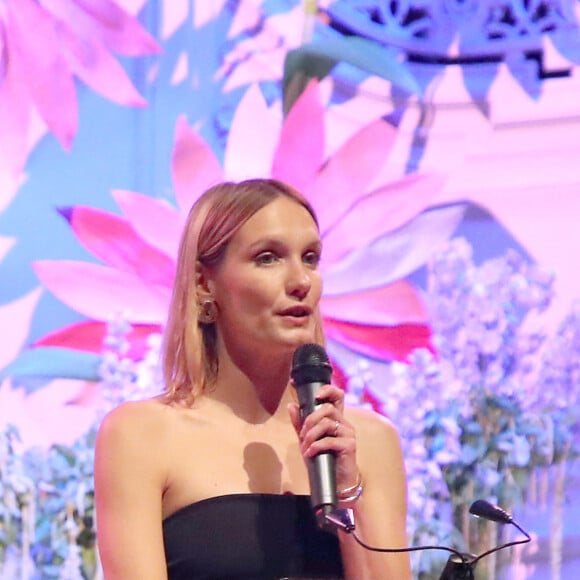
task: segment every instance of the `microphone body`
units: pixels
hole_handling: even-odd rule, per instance
[[[325,351],[319,344],[306,344],[299,347],[294,354],[291,375],[297,392],[300,410],[300,416],[302,421],[325,401],[316,401],[317,391],[323,386],[330,383],[332,371]],[[323,452],[307,460],[307,465],[311,495],[311,504],[319,526],[323,528],[331,528],[332,524],[326,518],[337,506],[335,455],[331,452]]]

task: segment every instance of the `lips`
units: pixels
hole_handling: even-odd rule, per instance
[[[311,309],[307,307],[303,306],[295,306],[285,310],[280,313],[283,316],[288,316],[300,318],[306,317],[311,314]]]

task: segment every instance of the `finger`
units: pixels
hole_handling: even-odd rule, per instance
[[[346,455],[351,455],[354,457],[356,449],[356,443],[354,437],[334,437],[328,436],[316,440],[307,446],[303,444],[303,454],[305,458],[310,458],[324,452],[333,452],[338,457]]]
[[[300,433],[303,448],[306,449],[315,442],[327,438],[354,438],[354,429],[340,417],[325,417],[307,429],[302,429]]]
[[[313,412],[306,416],[303,422],[301,432],[302,436],[316,425],[324,421],[328,418],[334,421],[343,421],[342,415],[339,409],[337,409],[331,402],[327,402],[318,405]]]
[[[287,407],[293,427],[299,435],[302,427],[300,416],[299,405],[296,403],[289,403]]]
[[[309,445],[315,441],[324,437],[336,437],[340,428],[340,422],[337,418],[329,417],[323,417],[322,419],[314,423],[308,428],[302,430],[301,434],[303,442],[307,445]]]
[[[323,401],[328,402],[342,409],[343,404],[344,400],[344,391],[338,387],[331,385],[325,385],[317,390],[316,397],[317,401]]]

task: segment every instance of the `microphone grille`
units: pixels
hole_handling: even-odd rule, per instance
[[[295,367],[307,365],[321,365],[328,364],[328,357],[324,348],[318,344],[312,343],[308,343],[300,346],[296,349],[293,356],[292,367]]]
[[[318,344],[313,343],[309,343],[300,346],[296,349],[293,356],[291,376],[296,385],[313,382],[320,382],[329,383],[332,371],[327,354],[324,348]]]

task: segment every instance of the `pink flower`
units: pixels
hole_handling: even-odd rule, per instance
[[[35,0],[3,0],[0,4],[0,179],[7,179],[4,175],[11,175],[15,183],[23,168],[33,141],[39,137],[38,118],[52,132],[66,149],[70,148],[77,130],[78,114],[75,80],[78,79],[105,97],[120,104],[141,107],[146,104],[113,54],[137,56],[158,52],[160,48],[134,17],[130,15],[113,0],[52,0],[40,3]]]
[[[225,178],[236,180],[252,176],[270,176],[290,182],[306,194],[318,212],[325,249],[322,267],[326,285],[321,305],[328,337],[362,354],[388,360],[403,360],[415,347],[430,347],[430,331],[420,293],[404,277],[424,264],[436,246],[450,236],[463,215],[457,208],[425,211],[444,181],[438,175],[415,175],[384,182],[379,174],[396,140],[397,130],[382,120],[373,121],[330,146],[325,145],[325,123],[334,113],[323,107],[317,83],[310,84],[282,124],[280,111],[267,106],[258,88],[252,87],[242,100],[233,120],[222,166],[208,144],[180,118],[177,124],[172,170],[177,206],[130,191],[114,191],[122,216],[86,207],[75,207],[65,213],[77,238],[104,265],[70,261],[35,262],[35,269],[43,284],[66,304],[91,320],[59,330],[39,341],[37,345],[64,346],[99,353],[107,318],[122,312],[134,326],[132,357],[141,357],[146,335],[163,327],[173,279],[178,238],[188,209],[207,187]],[[255,119],[261,119],[261,131],[255,131]]]

